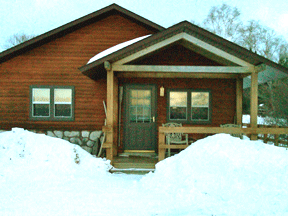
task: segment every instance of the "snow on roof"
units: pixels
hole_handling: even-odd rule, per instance
[[[123,48],[133,44],[146,38],[150,36],[151,35],[145,35],[125,42],[118,44],[103,51],[99,53],[90,59],[87,64],[89,64],[93,62],[117,51]]]

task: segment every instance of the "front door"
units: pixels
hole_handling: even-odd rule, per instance
[[[126,85],[124,89],[125,93],[124,107],[125,111],[124,120],[124,151],[156,151],[156,97],[156,87],[153,85],[134,85]]]

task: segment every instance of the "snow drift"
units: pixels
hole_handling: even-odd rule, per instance
[[[224,134],[214,135],[198,141],[194,143],[185,150],[174,156],[157,163],[155,172],[143,176],[112,174],[108,172],[111,167],[108,161],[92,156],[78,146],[62,140],[30,132],[16,128],[9,132],[0,133],[0,215],[26,216],[43,215],[139,215],[163,215],[203,215],[232,216],[253,215],[266,216],[277,215],[281,216],[288,215],[288,207],[287,203],[288,195],[288,153],[287,149],[265,144],[260,141],[241,140]]]
[[[77,170],[96,171],[100,173],[106,173],[111,167],[110,162],[102,159],[96,158],[91,155],[80,147],[64,140],[47,136],[43,134],[36,134],[20,128],[14,128],[12,131],[6,132],[0,134],[0,166],[6,167],[10,165],[22,170],[26,167],[36,168],[37,167],[48,169],[52,171],[70,172],[73,170]]]
[[[184,209],[194,210],[200,214],[201,211],[205,215],[281,215],[288,212],[288,206],[286,202],[282,202],[288,198],[288,151],[284,148],[280,148],[265,144],[261,141],[241,140],[225,134],[218,134],[198,141],[193,144],[184,151],[157,164],[155,174],[150,173],[142,179],[142,184],[151,191],[157,191],[163,194],[163,199],[170,200],[170,205],[173,206],[177,203]],[[176,201],[181,199],[181,203]]]

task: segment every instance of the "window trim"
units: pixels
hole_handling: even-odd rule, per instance
[[[166,110],[167,118],[167,122],[187,123],[188,124],[211,124],[212,122],[212,91],[209,89],[182,89],[176,88],[174,89],[167,89],[167,112]],[[205,92],[209,93],[209,97],[208,116],[208,120],[192,120],[192,106],[191,102],[192,98],[191,99],[192,92]],[[186,115],[187,119],[186,120],[182,120],[170,119],[170,92],[186,92],[187,94],[187,108]]]
[[[30,96],[30,101],[29,114],[30,120],[43,121],[74,121],[75,119],[74,113],[75,109],[75,87],[73,86],[63,86],[43,85],[32,85],[33,86],[30,86],[29,94],[30,92],[29,98]],[[56,89],[71,89],[72,91],[71,112],[71,116],[67,117],[56,117],[55,114],[55,110],[54,91]],[[37,116],[33,116],[33,89],[43,89],[50,89],[50,102],[49,104],[50,108],[49,113],[49,117],[45,116],[46,117]]]

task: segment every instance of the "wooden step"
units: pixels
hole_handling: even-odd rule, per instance
[[[155,169],[155,163],[115,163],[114,161],[113,165],[115,168],[120,169],[131,169],[129,168],[134,169]]]
[[[155,157],[150,157],[132,156],[124,156],[120,157],[115,157],[113,161],[113,166],[117,169],[155,169],[155,165],[158,161],[159,160]]]
[[[140,175],[144,175],[150,172],[154,172],[156,170],[154,169],[141,169],[133,168],[125,169],[111,168],[113,169],[109,170],[110,173],[119,174],[124,174],[122,173],[129,174]]]

